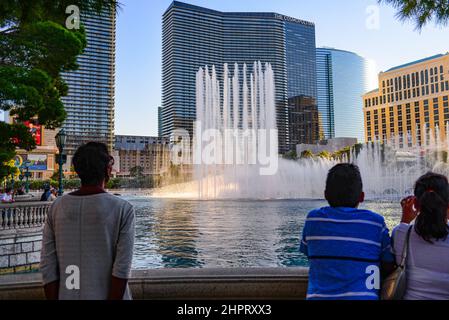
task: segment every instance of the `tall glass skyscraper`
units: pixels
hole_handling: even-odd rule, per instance
[[[114,137],[115,58],[115,31],[116,21],[115,12],[100,15],[86,16],[81,15],[81,22],[84,26],[86,31],[87,45],[83,54],[78,57],[79,70],[64,73],[63,77],[69,88],[69,94],[62,98],[67,114],[63,127],[67,134],[66,151],[70,156],[80,144],[90,141],[97,141],[106,143],[112,152]]]
[[[362,95],[368,90],[369,82],[369,72],[368,61],[362,57],[352,52],[330,48],[316,48],[317,77],[317,84],[318,108],[320,115],[320,120],[325,138],[344,137],[356,138],[360,141],[364,141],[364,121]]]
[[[170,136],[174,129],[184,128],[192,132],[192,124],[196,117],[195,81],[196,73],[200,67],[215,65],[219,79],[222,75],[223,63],[228,63],[232,71],[234,63],[248,64],[248,72],[252,72],[253,61],[267,62],[272,64],[275,76],[277,115],[280,151],[288,150],[288,116],[287,103],[289,97],[303,95],[316,97],[315,28],[313,23],[274,13],[222,12],[174,1],[163,15],[162,72],[162,106],[159,114],[160,132],[161,136]]]

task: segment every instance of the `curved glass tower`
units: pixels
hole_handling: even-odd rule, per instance
[[[369,72],[368,61],[364,58],[352,52],[331,48],[316,48],[317,70],[317,85],[318,107],[325,138],[346,137],[357,138],[360,142],[364,141],[364,123],[362,95],[368,90],[369,82]]]
[[[315,32],[315,27],[313,23],[275,13],[231,12],[221,12],[180,2],[174,1],[163,15],[162,36],[162,105],[159,113],[160,135],[168,137],[176,129],[186,129],[192,134],[192,122],[196,119],[195,94],[196,73],[200,67],[215,65],[218,78],[222,82],[223,63],[228,63],[231,71],[234,67],[234,63],[238,63],[240,67],[246,62],[249,74],[255,61],[271,63],[275,76],[276,101],[280,151],[287,151],[289,144],[287,98],[302,95],[316,97]]]

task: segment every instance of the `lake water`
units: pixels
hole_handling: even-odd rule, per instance
[[[307,213],[312,209],[326,205],[325,201],[305,200],[243,200],[203,201],[153,198],[134,196],[123,197],[133,204],[136,210],[136,237],[133,267],[137,269],[168,268],[247,267],[276,267],[307,266],[307,259],[298,251],[301,233]],[[379,213],[383,215],[390,230],[400,221],[400,203],[366,202],[362,207]]]

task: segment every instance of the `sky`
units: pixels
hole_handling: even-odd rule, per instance
[[[316,46],[325,46],[352,51],[372,61],[373,71],[377,73],[395,66],[439,53],[449,52],[449,27],[439,27],[431,23],[420,32],[416,31],[412,22],[400,22],[395,16],[395,10],[387,5],[378,5],[377,0],[218,0],[182,0],[185,2],[221,11],[237,11],[274,12],[314,22],[316,30]],[[161,59],[162,15],[171,3],[171,0],[120,0],[122,7],[118,14],[116,36],[116,95],[115,134],[157,136],[157,108],[161,103]]]

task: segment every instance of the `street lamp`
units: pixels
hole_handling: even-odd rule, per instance
[[[25,190],[28,195],[29,191],[29,178],[31,175],[31,173],[29,171],[30,161],[26,160],[23,164],[23,166],[25,169],[25,173],[21,175],[25,177]]]
[[[14,175],[15,174],[11,173],[11,189],[14,190],[15,180],[14,179]]]
[[[60,197],[63,193],[63,184],[62,180],[63,176],[63,172],[62,167],[64,162],[63,159],[63,152],[65,145],[67,136],[64,129],[61,129],[57,134],[55,137],[57,147],[59,151],[58,159],[59,169],[59,187],[58,194]]]

